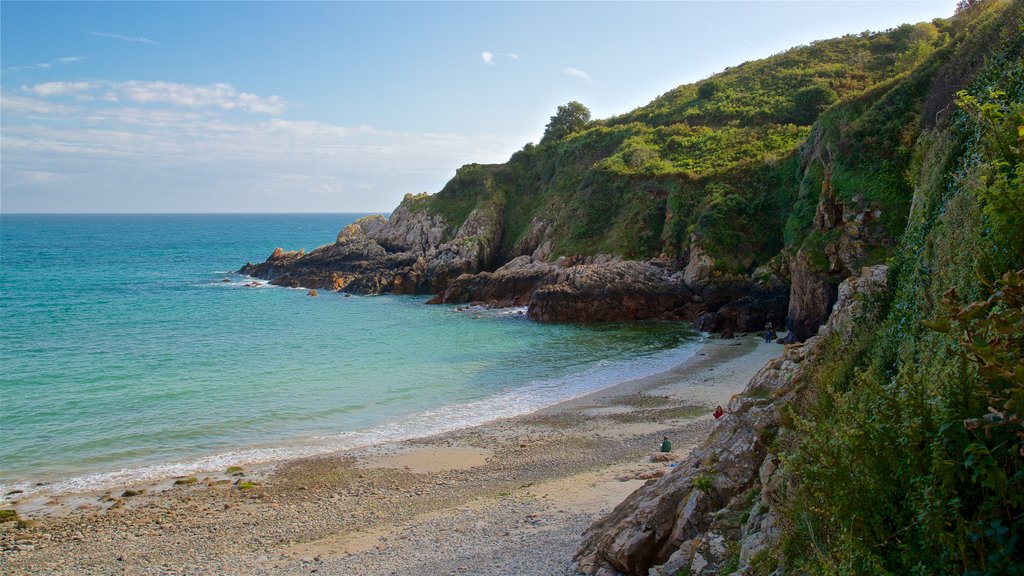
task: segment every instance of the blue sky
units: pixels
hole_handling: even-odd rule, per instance
[[[529,141],[536,142],[557,105],[579,99],[599,118],[624,113],[679,85],[704,78],[724,68],[820,39],[952,15],[955,0],[903,2],[508,2],[504,3],[210,2],[97,3],[13,2],[0,2],[0,210],[7,212],[299,212],[390,211],[406,192],[437,192],[461,164],[502,162]]]

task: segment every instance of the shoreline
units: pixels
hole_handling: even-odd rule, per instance
[[[610,383],[602,383],[595,389],[542,400],[536,405],[515,405],[513,398],[532,393],[546,394],[551,389],[595,377],[601,380],[612,377],[608,371],[591,366],[580,372],[529,384],[513,390],[496,393],[479,399],[442,406],[402,416],[393,421],[385,421],[368,428],[284,439],[279,442],[254,445],[178,461],[141,463],[109,471],[90,472],[53,479],[40,478],[23,480],[0,486],[0,509],[11,508],[31,518],[68,513],[66,507],[48,505],[51,500],[80,500],[124,490],[143,490],[166,489],[177,480],[195,476],[223,480],[222,470],[241,466],[267,474],[277,466],[294,460],[327,456],[339,456],[403,442],[413,442],[434,436],[452,433],[502,420],[527,416],[591,394],[668,372],[691,359],[708,340],[708,335],[699,333],[698,337],[678,347],[661,351],[646,358],[640,357],[616,362],[617,368],[634,367],[641,360],[652,362],[664,370],[620,377]],[[460,313],[480,313],[485,311],[496,316],[519,315],[519,308],[492,310],[469,305],[458,309]],[[456,419],[439,419],[437,415],[446,413]]]
[[[668,463],[647,461],[663,434],[672,436],[677,459],[706,437],[714,423],[709,411],[743,389],[751,375],[782,348],[747,335],[733,340],[706,340],[689,358],[669,370],[617,384],[526,414],[424,437],[210,474],[196,473],[186,484],[170,479],[147,486],[143,495],[85,494],[58,498],[63,513],[29,514],[21,529],[12,521],[0,525],[0,566],[12,573],[66,573],[131,569],[138,573],[186,567],[199,558],[199,573],[308,573],[315,567],[322,573],[388,574],[394,572],[395,549],[424,554],[419,570],[398,573],[455,573],[467,560],[451,557],[460,554],[480,555],[515,534],[552,554],[527,554],[510,547],[502,566],[466,568],[471,573],[566,574],[579,534],[600,511],[609,509],[646,481],[669,470]],[[457,545],[467,538],[491,540]],[[426,542],[438,538],[447,542],[437,546]],[[227,537],[240,531],[246,538]]]

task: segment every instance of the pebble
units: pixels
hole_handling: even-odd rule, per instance
[[[28,564],[54,566],[48,573],[227,574],[349,574],[366,576],[400,574],[472,574],[482,576],[568,576],[575,573],[572,558],[582,534],[594,518],[546,497],[543,481],[616,463],[640,464],[653,442],[648,436],[597,440],[590,436],[595,420],[537,416],[521,427],[503,423],[450,435],[460,444],[494,446],[495,456],[487,467],[428,475],[393,469],[356,469],[349,460],[332,458],[284,465],[278,476],[256,479],[261,486],[253,493],[212,485],[191,487],[187,497],[178,491],[144,494],[132,499],[117,514],[72,512],[65,518],[46,523],[46,533],[26,538],[0,526],[0,547],[17,547],[0,558],[4,573],[33,573]],[[374,530],[384,522],[395,529],[353,554],[330,548],[307,548],[310,542],[341,533]],[[684,437],[678,422],[670,433]]]

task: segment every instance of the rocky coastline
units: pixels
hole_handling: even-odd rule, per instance
[[[477,210],[455,227],[439,216],[411,208],[413,197],[409,196],[387,219],[378,215],[364,217],[340,231],[335,243],[308,252],[277,249],[263,263],[245,265],[237,272],[270,281],[274,285],[363,294],[434,294],[429,303],[470,303],[493,307],[526,306],[529,318],[543,322],[598,322],[660,319],[694,322],[697,330],[727,334],[761,331],[768,321],[777,327],[785,324],[790,305],[788,283],[766,266],[749,275],[724,276],[714,270],[714,261],[697,248],[683,262],[669,259],[631,260],[611,255],[561,257],[550,259],[550,243],[543,234],[508,251],[502,250],[502,225],[499,213]]]
[[[706,441],[687,456],[673,471],[658,480],[652,480],[587,529],[575,558],[581,573],[598,576],[632,576],[689,574],[702,575],[748,573],[778,545],[784,520],[780,508],[788,480],[780,468],[779,445],[787,433],[781,423],[787,405],[800,393],[803,372],[812,368],[821,345],[829,336],[845,340],[856,321],[862,320],[864,298],[886,287],[887,266],[864,267],[859,276],[846,279],[837,290],[837,301],[823,330],[803,343],[786,346],[783,355],[766,363],[750,380],[743,392],[730,399],[725,413]]]

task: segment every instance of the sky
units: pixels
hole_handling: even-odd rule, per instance
[[[811,41],[951,16],[956,0],[897,2],[419,2],[4,2],[0,3],[0,212],[390,212],[406,193],[437,192],[464,163],[500,163],[529,142],[537,142],[558,105],[578,99],[599,119],[626,113],[677,86]]]

